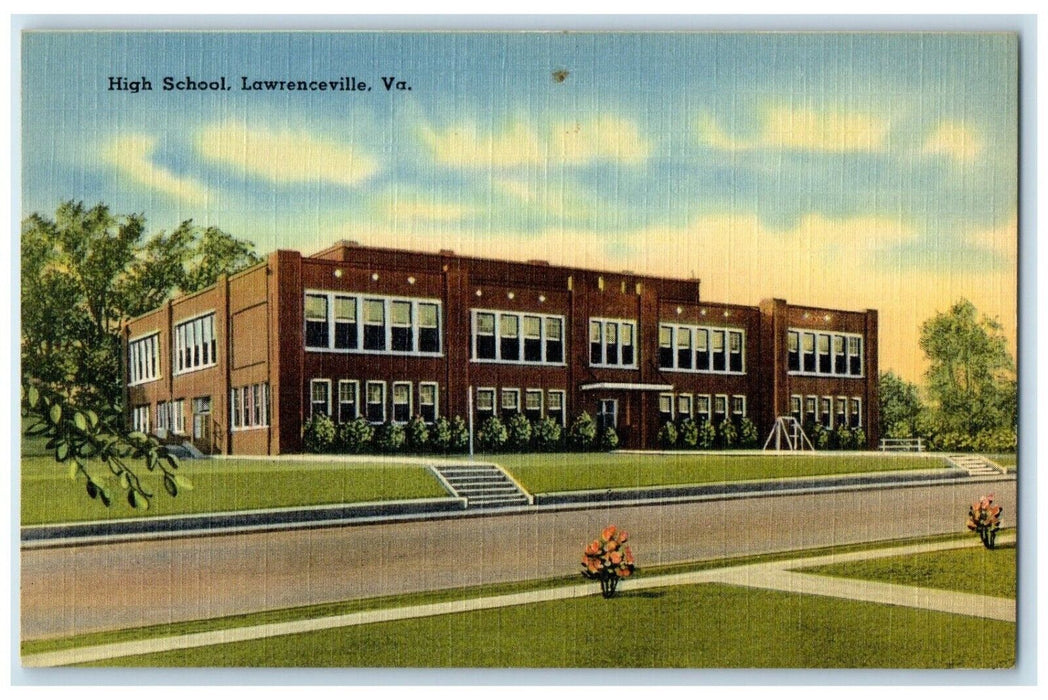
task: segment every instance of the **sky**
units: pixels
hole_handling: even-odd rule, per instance
[[[41,32],[22,35],[22,212],[51,215],[62,200],[106,203],[115,213],[144,213],[150,231],[170,230],[187,218],[253,241],[262,254],[282,247],[313,253],[342,238],[374,245],[515,259],[543,258],[553,263],[701,279],[704,299],[753,305],[770,296],[805,305],[880,310],[880,367],[917,382],[927,366],[918,345],[920,323],[964,297],[1002,324],[1014,354],[1016,332],[1018,49],[1016,35],[1000,33],[597,33]],[[371,88],[348,91],[242,89],[259,81],[335,81],[344,78]],[[163,77],[224,82],[230,90],[163,90]],[[152,90],[110,90],[111,78],[150,81]]]

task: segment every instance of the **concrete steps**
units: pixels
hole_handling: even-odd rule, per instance
[[[507,474],[495,464],[461,464],[459,465],[435,465],[431,467],[445,485],[458,497],[467,499],[467,508],[493,508],[530,505],[533,501],[531,497]]]
[[[950,463],[959,468],[966,470],[970,476],[994,476],[1006,473],[1005,469],[994,462],[983,456],[974,454],[949,454],[945,457]]]

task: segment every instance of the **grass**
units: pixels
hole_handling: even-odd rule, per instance
[[[545,493],[563,491],[706,483],[914,469],[931,469],[945,466],[940,459],[895,454],[879,455],[852,455],[844,454],[829,456],[686,454],[659,455],[590,453],[518,454],[485,455],[477,458],[496,462],[508,470],[525,488],[534,493]]]
[[[1008,453],[991,453],[983,455],[1003,467],[1005,467],[1013,470],[1017,468],[1017,454],[1013,452]]]
[[[421,498],[445,497],[447,493],[428,469],[420,465],[331,463],[311,461],[219,460],[185,460],[180,472],[191,480],[194,487],[192,491],[182,491],[174,498],[168,496],[159,480],[143,469],[145,486],[156,494],[148,511],[133,509],[123,498],[115,497],[109,509],[86,495],[82,476],[75,484],[69,480],[66,465],[57,463],[49,456],[23,456],[21,478],[21,521],[23,525],[283,507]],[[112,493],[120,494],[119,483],[112,483]],[[105,467],[97,464],[99,475]]]
[[[972,642],[972,618],[916,609],[712,584],[624,592],[610,602],[597,596],[335,629],[236,643],[115,659],[97,665],[126,666],[408,667],[731,668],[906,668],[1007,667],[1014,664],[1015,624],[988,620],[978,620],[979,637],[997,640],[992,646]]]
[[[1010,543],[989,551],[983,547],[946,550],[912,555],[889,557],[857,562],[842,563],[802,569],[806,572],[847,578],[880,581],[903,585],[924,587],[1015,599],[1017,577],[1015,545]]]
[[[581,579],[576,575],[554,578],[502,583],[342,601],[175,623],[169,623],[119,630],[88,633],[69,637],[23,641],[21,647],[22,654],[32,654],[100,644],[106,644],[297,620],[313,619],[370,610],[396,608],[546,589],[579,583]],[[813,549],[715,559],[639,568],[634,579],[732,566],[779,561],[789,559],[860,551],[883,547],[935,542],[968,542],[971,536],[952,534],[926,537],[824,547]]]

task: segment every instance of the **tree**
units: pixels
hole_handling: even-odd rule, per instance
[[[116,215],[101,203],[87,209],[82,202],[66,201],[58,206],[53,220],[34,213],[22,222],[22,374],[87,405],[119,407],[122,399],[119,328],[124,320],[154,308],[175,292],[194,292],[216,281],[221,273],[232,273],[259,261],[251,243],[240,241],[212,226],[202,230],[187,219],[171,232],[146,237],[144,215]]]
[[[1015,430],[1017,414],[1017,393],[1014,361],[1008,353],[1000,322],[981,315],[970,301],[962,298],[946,312],[938,314],[922,325],[920,343],[930,362],[926,375],[935,432],[971,436],[1001,428]]]
[[[883,434],[890,438],[905,438],[918,436],[918,420],[924,408],[917,385],[906,381],[892,372],[881,372],[879,389],[880,395],[880,415]]]

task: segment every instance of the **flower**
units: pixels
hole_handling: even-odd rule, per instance
[[[616,533],[616,526],[610,525],[603,530],[601,534],[601,539],[605,541],[609,541],[613,539]]]
[[[585,554],[592,556],[599,554],[601,551],[601,544],[599,540],[595,540],[589,544],[585,551]]]

